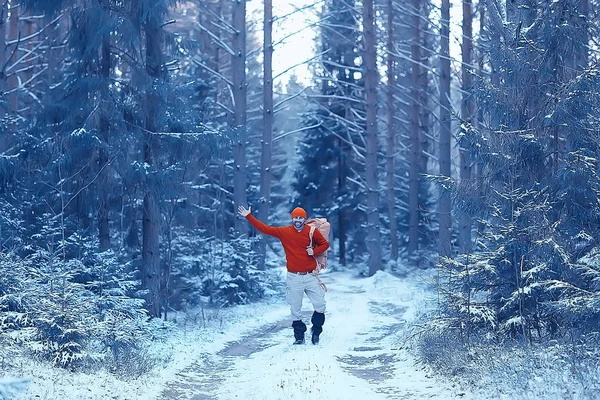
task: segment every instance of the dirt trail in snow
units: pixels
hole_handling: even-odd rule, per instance
[[[255,399],[259,400],[280,399],[413,399],[454,397],[447,388],[443,388],[417,367],[408,353],[401,348],[401,339],[405,333],[418,301],[422,298],[423,290],[414,283],[399,281],[390,283],[382,280],[393,278],[388,274],[353,280],[346,275],[331,273],[323,277],[328,286],[326,321],[320,344],[316,346],[309,344],[294,347],[290,319],[274,321],[227,345],[218,354],[206,354],[193,365],[177,374],[176,380],[167,386],[159,398],[164,400],[185,399],[212,400]],[[309,321],[312,309],[306,297],[303,310],[305,323]]]

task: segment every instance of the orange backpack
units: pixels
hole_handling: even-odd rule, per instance
[[[315,229],[318,229],[325,239],[329,241],[330,229],[331,229],[330,224],[325,218],[312,218],[308,220],[307,219],[306,224],[310,226],[310,231],[309,235],[310,239],[310,247],[312,247],[313,241],[313,236]],[[319,255],[314,256],[317,262],[317,272],[326,268],[327,266],[327,251]]]

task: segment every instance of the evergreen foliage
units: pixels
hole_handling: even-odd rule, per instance
[[[494,68],[499,72],[499,79],[479,81],[478,99],[485,112],[485,123],[478,128],[470,127],[461,139],[461,144],[470,149],[483,173],[479,191],[457,193],[457,210],[479,216],[477,246],[472,254],[464,254],[440,261],[440,292],[443,296],[443,325],[452,330],[458,330],[468,342],[471,335],[493,331],[500,337],[519,337],[529,342],[561,337],[568,333],[578,340],[596,332],[598,295],[596,255],[597,249],[599,196],[597,122],[595,116],[600,110],[600,99],[597,95],[598,73],[595,67],[581,69],[579,41],[586,37],[589,26],[582,22],[576,11],[578,2],[565,0],[550,3],[528,11],[534,15],[521,15],[505,32],[499,46],[484,42]],[[492,22],[491,29],[501,29]],[[506,40],[512,34],[516,41]]]

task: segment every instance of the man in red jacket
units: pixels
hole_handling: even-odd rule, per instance
[[[278,238],[282,243],[286,255],[287,273],[287,279],[286,296],[291,308],[291,312],[294,319],[292,325],[294,332],[295,340],[294,344],[303,344],[306,325],[302,320],[301,310],[304,293],[306,293],[313,306],[314,310],[311,320],[313,325],[311,329],[312,333],[311,340],[313,344],[318,344],[325,318],[325,309],[326,305],[324,296],[325,292],[316,275],[316,262],[314,255],[323,254],[329,247],[329,243],[318,230],[314,229],[313,238],[313,247],[310,247],[310,227],[306,225],[307,214],[305,210],[299,207],[294,209],[291,214],[292,220],[292,225],[279,227],[268,226],[257,219],[251,214],[251,207],[247,209],[241,204],[238,208],[239,214],[246,218],[255,228],[264,234]]]

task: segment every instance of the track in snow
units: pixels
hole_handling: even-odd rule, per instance
[[[328,286],[326,319],[320,345],[309,344],[294,347],[290,320],[273,321],[228,344],[216,354],[205,353],[201,359],[179,374],[159,397],[164,400],[181,399],[216,400],[251,399],[263,400],[294,399],[395,399],[448,398],[451,394],[446,386],[436,383],[417,367],[408,353],[399,347],[400,340],[406,332],[415,304],[423,298],[423,290],[414,282],[401,280],[386,273],[379,273],[369,278],[352,278],[349,274],[329,273],[322,277]],[[305,298],[303,311],[307,324],[312,313],[310,302]]]

